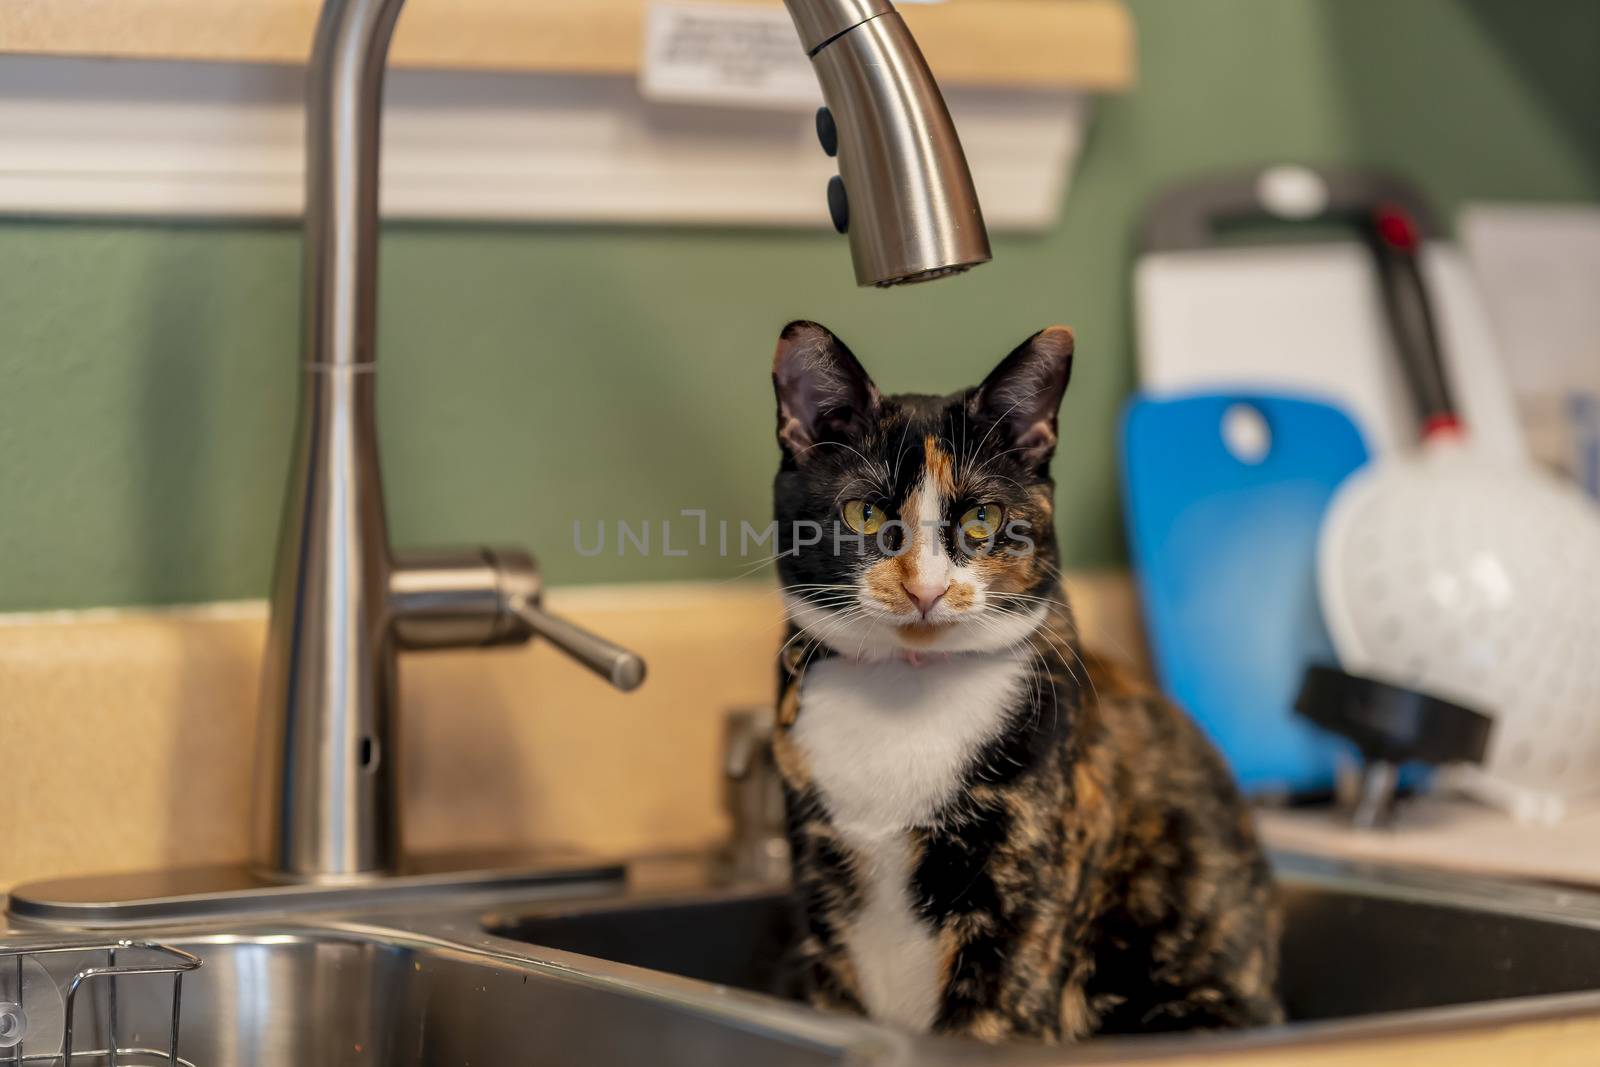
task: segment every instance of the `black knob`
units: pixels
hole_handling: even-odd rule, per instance
[[[830,215],[836,231],[841,234],[847,233],[849,226],[849,208],[847,194],[842,178],[836,175],[829,179],[827,190],[827,199]]]
[[[1360,795],[1351,814],[1357,827],[1372,828],[1387,824],[1394,815],[1400,765],[1410,762],[1437,764],[1481,761],[1487,749],[1493,723],[1488,716],[1437,697],[1324,666],[1312,665],[1305,672],[1302,688],[1293,708],[1314,724],[1352,740],[1364,758]]]
[[[819,141],[825,153],[830,157],[838,156],[838,131],[830,109],[824,106],[817,110],[815,120],[816,130]]]
[[[1314,665],[1307,668],[1294,708],[1297,713],[1324,729],[1351,739],[1366,759],[1393,763],[1414,762],[1437,764],[1481,761],[1486,753],[1493,720],[1482,713],[1427,694],[1348,673],[1330,667]]]

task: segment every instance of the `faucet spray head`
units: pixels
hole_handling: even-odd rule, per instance
[[[830,188],[830,203],[836,226],[848,233],[858,285],[885,287],[957,274],[992,258],[987,233],[961,144],[936,83],[912,35],[889,0],[785,0],[810,57],[837,134],[840,175]]]

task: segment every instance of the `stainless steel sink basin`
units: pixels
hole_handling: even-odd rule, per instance
[[[479,936],[476,944],[454,943],[400,927],[432,925],[470,931],[476,924],[470,918],[412,918],[383,929],[332,922],[249,932],[161,932],[162,943],[200,957],[204,965],[185,975],[181,988],[181,1060],[189,1064],[261,1067],[410,1067],[414,1065],[550,1065],[759,1063],[790,1066],[837,1063],[848,1054],[865,1028],[814,1026],[799,1012],[770,1013],[752,997],[698,994],[687,983],[668,978],[640,983],[613,975],[604,964],[579,971],[559,953],[497,950],[491,939]],[[124,977],[118,980],[115,1011],[118,1048],[144,1051],[118,1056],[119,1065],[164,1063],[173,1010],[171,983]],[[77,1009],[73,1064],[106,1064],[111,1031],[111,987],[105,982],[85,984]],[[64,986],[72,969],[54,971]],[[9,1050],[0,1049],[0,1065],[10,1064]]]
[[[219,935],[173,939],[169,942],[204,959],[203,967],[185,979],[182,996],[181,1057],[197,1065],[360,1067],[435,1064],[559,1064],[756,1062],[799,1065],[834,1062],[838,1058],[818,1046],[718,1020],[659,997],[637,996],[527,961],[488,958],[479,953],[400,937],[307,930],[288,934]],[[164,1046],[171,994],[165,983],[124,980],[118,993],[121,1045]],[[108,993],[100,989],[93,1007],[80,1008],[96,1020],[75,1047],[104,1048]]]
[[[1280,989],[1292,1023],[1383,1017],[1518,998],[1526,1008],[1555,995],[1600,990],[1600,896],[1387,869],[1358,868],[1281,855],[1276,858],[1285,916]],[[780,890],[744,890],[671,896],[653,901],[597,902],[490,919],[490,930],[506,938],[784,998],[795,996],[797,985],[784,960],[792,926],[790,903]]]
[[[353,910],[119,931],[117,936],[160,941],[204,960],[182,979],[181,1057],[192,1065],[327,1065],[655,1065],[864,1063],[895,1065],[1168,1062],[1174,1050],[1231,1064],[1298,1045],[1399,1029],[1408,1034],[1474,1025],[1486,1017],[1525,1020],[1599,1010],[1600,897],[1284,859],[1280,864],[1287,905],[1284,992],[1296,1022],[1253,1034],[1105,1040],[1063,1050],[1018,1044],[1002,1050],[903,1033],[862,1020],[816,1012],[797,1002],[783,964],[788,927],[783,894],[767,887],[717,887],[700,864],[665,879],[638,865],[621,895],[442,894],[382,910],[366,902]],[[115,995],[119,1045],[164,1050],[172,1013],[171,981],[119,977]],[[109,1044],[112,990],[109,982],[89,982],[80,993],[74,1065],[107,1062],[85,1053]],[[0,933],[0,949],[17,950],[38,939],[96,935],[56,931]],[[166,1063],[162,1054],[119,1057],[119,1064]]]

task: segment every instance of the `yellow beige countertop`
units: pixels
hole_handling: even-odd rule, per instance
[[[1376,829],[1359,829],[1325,811],[1293,810],[1263,812],[1260,821],[1264,836],[1274,847],[1367,862],[1412,864],[1467,874],[1529,879],[1600,887],[1600,809],[1592,800],[1555,824],[1521,824],[1502,811],[1464,797],[1433,794],[1402,801],[1391,825]]]
[[[1445,1033],[1363,1037],[1332,1041],[1311,1047],[1262,1048],[1250,1051],[1168,1055],[1140,1062],[1149,1067],[1408,1067],[1593,1067],[1600,1059],[1600,1016],[1557,1016],[1546,1020],[1510,1024],[1493,1022],[1465,1023]]]

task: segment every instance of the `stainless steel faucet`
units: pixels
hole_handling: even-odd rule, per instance
[[[317,29],[308,80],[302,365],[299,415],[278,547],[260,702],[254,855],[258,873],[282,881],[358,881],[394,871],[399,861],[396,654],[399,650],[512,644],[540,635],[626,690],[643,680],[643,664],[636,656],[541,610],[539,576],[531,557],[517,550],[477,548],[405,554],[390,550],[382,496],[375,407],[379,130],[383,77],[390,37],[404,0],[325,0]],[[827,102],[825,146],[837,152],[841,172],[828,194],[836,225],[848,232],[858,282],[885,286],[955,273],[989,258],[988,240],[961,146],[932,76],[906,27],[887,0],[786,0]]]
[[[776,762],[772,741],[776,723],[771,708],[748,708],[730,712],[724,719],[724,805],[733,831],[721,855],[728,873],[735,881],[779,883],[787,882],[791,871],[791,853],[785,830],[786,816],[782,776]]]

